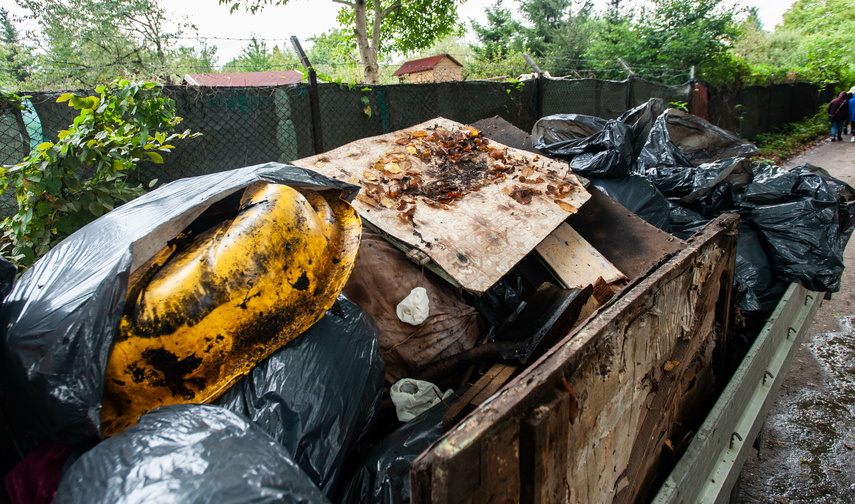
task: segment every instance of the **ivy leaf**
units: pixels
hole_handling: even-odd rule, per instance
[[[144,153],[151,159],[151,161],[157,164],[163,164],[164,161],[162,156],[156,152],[153,152],[149,151]]]

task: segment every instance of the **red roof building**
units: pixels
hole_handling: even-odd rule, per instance
[[[235,87],[258,87],[279,86],[301,82],[303,74],[300,71],[285,71],[246,72],[234,73],[216,73],[184,74],[184,85],[202,86]]]
[[[413,83],[424,82],[436,82],[455,81],[462,80],[462,64],[446,53],[434,56],[405,62],[402,66],[395,71],[392,75],[398,77],[400,83],[407,82]]]

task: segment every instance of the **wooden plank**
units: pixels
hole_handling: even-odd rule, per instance
[[[549,504],[567,501],[567,490],[566,471],[569,455],[567,447],[571,418],[569,393],[564,390],[556,390],[530,411],[524,418],[520,426],[520,436],[521,504]]]
[[[542,241],[536,248],[537,253],[545,263],[563,283],[565,288],[579,288],[596,283],[598,278],[602,278],[605,282],[610,284],[626,279],[625,275],[619,270],[577,232],[564,222]]]
[[[710,378],[710,367],[704,363],[715,340],[715,325],[708,315],[709,303],[720,293],[721,279],[732,268],[736,245],[737,216],[724,215],[712,222],[677,255],[646,277],[639,280],[579,330],[568,335],[523,374],[513,380],[417,459],[412,466],[413,482],[419,482],[418,474],[426,470],[435,475],[444,471],[460,451],[492,437],[505,424],[519,421],[565,378],[578,401],[579,414],[569,431],[566,477],[570,502],[612,502],[618,495],[629,496],[642,492],[644,482],[629,480],[629,472],[647,475],[658,462],[657,446],[661,447],[667,439],[679,439],[678,434],[654,419],[663,412],[650,410],[653,406],[674,404],[678,411],[688,411],[680,393],[694,377],[696,381]],[[412,500],[416,504],[423,502],[445,502],[439,493],[414,489],[411,495],[428,496],[430,500]],[[655,453],[635,467],[630,462],[632,453]],[[472,495],[489,490],[482,486]],[[444,485],[433,482],[433,491]],[[687,394],[693,400],[699,394]]]
[[[744,462],[752,450],[752,445],[773,402],[795,355],[821,302],[822,294],[809,291],[793,283],[785,294],[703,423],[687,450],[661,487],[653,502],[659,504],[696,503],[726,503]]]
[[[594,187],[588,187],[591,198],[577,213],[567,219],[567,223],[630,279],[635,279],[644,273],[661,259],[677,252],[685,247],[685,242],[649,224]]]
[[[513,374],[517,370],[516,366],[504,364],[495,364],[464,393],[460,399],[450,406],[443,417],[443,426],[446,430],[457,424],[462,418],[495,393],[508,382]]]
[[[420,188],[444,180],[449,169],[440,156],[424,158],[417,153],[426,151],[423,147],[426,137],[410,138],[415,132],[456,131],[465,126],[441,117],[401,131],[360,140],[320,155],[299,160],[292,163],[363,187],[353,204],[361,217],[388,234],[425,254],[465,289],[480,294],[495,283],[570,215],[579,209],[590,197],[566,164],[491,142],[489,149],[502,159],[495,159],[483,151],[479,153],[477,168],[466,173],[482,174],[495,169],[500,163],[509,170],[484,182],[477,190],[463,191],[459,199],[447,205],[438,205],[422,196],[404,197],[405,191],[395,191],[401,201],[412,201],[404,208],[415,211],[409,220],[399,209],[398,200],[377,204],[367,196],[366,187],[382,186],[387,191],[393,184],[387,173],[374,168],[380,159],[401,158],[396,162],[408,167],[404,173],[413,173],[412,179],[420,178]],[[523,203],[508,194],[521,187],[532,189],[530,201]],[[549,195],[550,188],[562,187],[569,191],[557,197]]]

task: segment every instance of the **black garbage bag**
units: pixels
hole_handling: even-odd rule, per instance
[[[664,100],[660,98],[651,98],[645,103],[629,110],[620,115],[617,120],[631,126],[633,130],[633,164],[646,143],[651,130],[656,120],[666,110]]]
[[[642,175],[649,179],[666,197],[672,200],[677,200],[686,205],[692,204],[702,200],[719,185],[725,183],[735,192],[742,192],[753,178],[751,163],[745,158],[728,158],[723,160],[702,164],[698,166],[659,166],[647,169]]]
[[[808,164],[789,169],[759,164],[754,165],[755,179],[746,189],[740,200],[741,214],[755,225],[765,241],[772,266],[777,278],[790,282],[797,282],[811,290],[833,292],[839,291],[843,266],[843,253],[855,222],[855,190],[846,184],[830,176],[825,170]]]
[[[621,178],[592,178],[591,183],[601,191],[652,225],[670,233],[669,221],[670,207],[668,201],[649,180],[639,175],[632,175]]]
[[[601,131],[606,125],[608,121],[598,117],[579,114],[556,114],[540,118],[534,125],[532,131],[532,143],[534,147],[540,149],[544,146],[590,137]]]
[[[138,424],[98,444],[69,467],[63,476],[53,502],[57,504],[139,502],[178,503],[259,503],[263,502],[314,503],[329,502],[293,460],[287,450],[266,433],[243,417],[217,406],[189,404],[160,407],[142,416]]]
[[[410,502],[410,490],[409,473],[412,462],[443,435],[442,418],[449,407],[441,402],[392,432],[373,447],[354,464],[353,469],[342,484],[342,491],[336,501],[342,504],[402,504]]]
[[[734,276],[735,292],[735,304],[743,313],[752,312],[767,314],[775,307],[776,301],[771,306],[763,303],[765,293],[773,287],[776,281],[762,238],[752,223],[742,219],[739,224],[739,236],[737,245]]]
[[[277,163],[266,164],[175,181],[113,210],[70,236],[38,261],[17,281],[0,309],[0,324],[5,330],[2,347],[2,371],[6,394],[14,407],[17,423],[34,435],[61,443],[99,440],[101,403],[106,366],[123,312],[129,274],[139,261],[140,250],[157,251],[181,231],[201,206],[220,200],[258,180],[316,189],[332,188],[345,190],[350,198],[355,196],[358,187],[330,179],[312,171]]]
[[[1,257],[0,258],[0,302],[10,292],[14,283],[17,272],[16,268],[12,263]]]
[[[384,383],[384,367],[379,348],[377,327],[369,315],[341,294],[337,301],[339,309],[328,310],[324,317],[296,339],[264,360],[214,403],[246,416],[285,447],[309,478],[329,497],[333,495],[345,458],[371,427],[379,409]]]
[[[548,127],[535,125],[534,132],[543,131],[544,135],[535,133],[533,143],[534,147],[550,156],[566,160],[573,172],[586,177],[622,177],[629,174],[633,159],[633,139],[631,127],[618,121],[608,120],[600,130],[585,138],[572,138],[577,130],[581,129],[574,122],[566,121],[568,133],[560,135],[559,127],[561,123],[555,119],[556,116],[550,116],[540,121],[548,120]],[[565,136],[570,139],[555,141],[550,141],[546,139]]]
[[[639,155],[636,164],[637,170],[643,172],[650,168],[661,166],[695,166],[699,164],[730,158],[742,157],[749,158],[758,152],[757,147],[699,117],[674,109],[668,109],[657,118]]]
[[[671,234],[684,240],[688,239],[707,224],[711,221],[698,213],[690,209],[673,202],[669,202],[670,206],[669,222]]]

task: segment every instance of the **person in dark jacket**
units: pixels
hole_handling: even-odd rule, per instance
[[[849,110],[847,96],[846,92],[841,92],[838,97],[830,102],[827,109],[831,123],[831,141],[842,141],[842,132],[844,124],[849,118]]]

